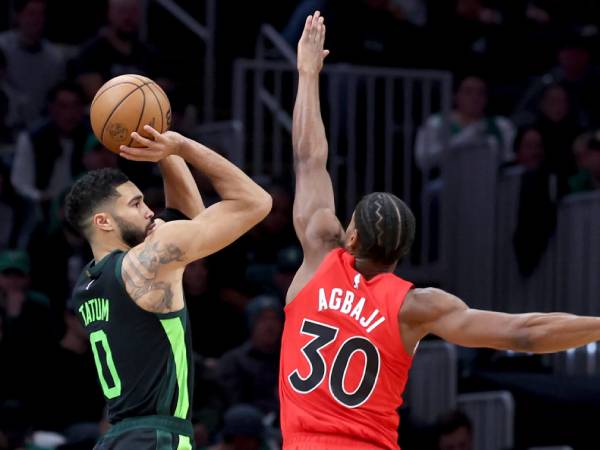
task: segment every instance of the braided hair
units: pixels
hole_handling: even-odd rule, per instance
[[[354,217],[356,229],[359,237],[359,248],[356,256],[387,264],[395,263],[408,253],[413,242],[415,233],[415,218],[409,207],[401,200],[393,194],[376,192],[362,198],[356,207]]]

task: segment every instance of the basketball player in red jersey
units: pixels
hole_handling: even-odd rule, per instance
[[[397,449],[398,410],[414,353],[420,340],[431,333],[458,345],[539,353],[554,352],[580,346],[600,339],[600,318],[582,317],[560,313],[515,315],[471,309],[455,296],[437,289],[417,289],[393,273],[400,258],[408,253],[414,237],[415,221],[409,208],[393,194],[375,193],[366,196],[357,205],[346,232],[336,217],[332,185],[326,167],[328,149],[319,106],[319,74],[328,51],[323,49],[325,30],[322,16],[317,12],[308,18],[298,46],[299,85],[293,119],[293,140],[296,187],[293,211],[295,229],[304,251],[304,260],[287,293],[286,320],[283,334],[279,382],[284,450]]]

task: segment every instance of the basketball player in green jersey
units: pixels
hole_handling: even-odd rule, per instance
[[[164,181],[168,220],[180,212],[191,219],[167,221],[157,218],[144,202],[143,194],[122,172],[112,169],[104,169],[88,173],[75,183],[66,199],[66,218],[87,238],[95,259],[85,267],[76,285],[71,302],[89,335],[100,383],[107,401],[111,428],[95,447],[99,450],[192,449],[191,407],[193,374],[190,327],[182,290],[182,275],[187,264],[217,251],[231,243],[263,219],[271,209],[271,197],[234,165],[207,147],[173,132],[160,133],[147,126],[154,139],[149,140],[133,132],[132,137],[141,148],[121,147],[121,156],[131,160],[159,162]],[[205,209],[186,162],[209,178],[222,200]]]

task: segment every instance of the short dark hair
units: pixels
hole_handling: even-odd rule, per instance
[[[82,234],[86,236],[86,222],[89,218],[102,203],[112,198],[119,197],[116,188],[129,180],[127,176],[119,170],[110,168],[106,168],[97,170],[90,171],[77,180],[68,193],[65,200],[65,215],[67,220],[71,226]]]
[[[13,3],[13,8],[15,12],[16,13],[20,13],[26,8],[28,4],[32,2],[36,2],[46,4],[46,0],[14,0]]]
[[[541,136],[543,136],[543,133],[540,127],[534,124],[528,125],[521,127],[518,129],[513,141],[513,150],[517,153],[518,149],[526,135],[531,131],[537,132]]]
[[[437,432],[438,438],[450,434],[459,429],[465,427],[472,434],[472,423],[468,416],[464,412],[460,410],[453,410],[442,415],[438,418],[437,425]]]
[[[395,263],[408,253],[413,243],[415,232],[415,218],[409,207],[401,200],[393,194],[377,192],[364,196],[356,207],[354,219],[359,238],[359,250],[357,256],[367,258],[374,261],[389,264]]]

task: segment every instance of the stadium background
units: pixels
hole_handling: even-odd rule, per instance
[[[69,308],[68,293],[80,268],[92,257],[89,250],[64,222],[62,211],[64,192],[81,172],[101,167],[121,167],[142,187],[150,205],[158,212],[162,197],[160,177],[152,165],[126,163],[102,149],[90,134],[87,107],[99,83],[122,73],[140,73],[154,78],[167,91],[173,106],[174,129],[216,147],[268,188],[274,199],[273,213],[232,247],[189,266],[183,281],[192,319],[197,378],[193,409],[198,447],[242,450],[278,447],[277,369],[284,293],[302,257],[291,224],[290,122],[295,83],[293,53],[306,16],[318,8],[326,16],[328,57],[322,85],[323,108],[331,149],[331,167],[341,220],[346,221],[357,198],[375,189],[390,190],[408,201],[419,219],[419,234],[413,253],[397,271],[420,286],[436,285],[460,295],[472,306],[512,312],[562,310],[575,313],[600,315],[597,268],[600,261],[600,164],[598,51],[600,4],[592,0],[513,0],[509,2],[476,0],[320,0],[261,2],[234,0],[113,0],[110,11],[106,0],[3,0],[0,4],[0,172],[0,448],[90,448],[103,428],[103,405],[87,341]],[[595,419],[600,411],[600,356],[595,345],[551,357],[455,348],[433,340],[422,343],[405,406],[401,409],[403,450],[448,449],[453,441],[465,441],[466,449],[523,449],[537,446],[568,445],[575,449],[598,448]],[[216,198],[204,179],[195,174],[207,204]]]

